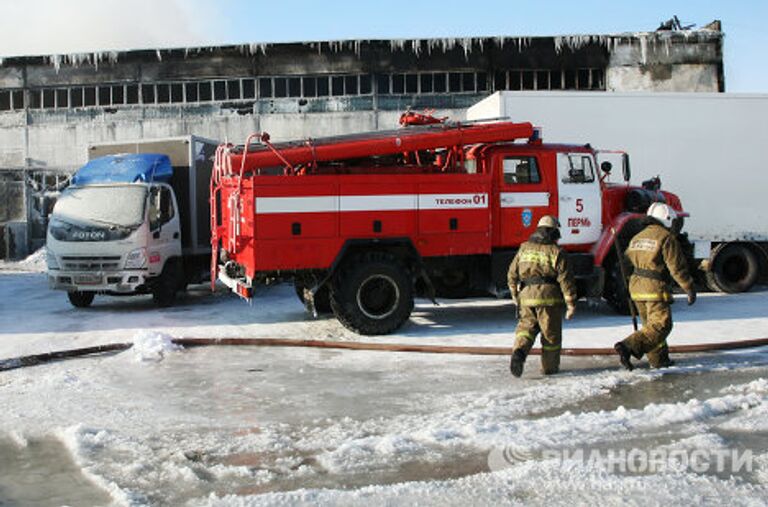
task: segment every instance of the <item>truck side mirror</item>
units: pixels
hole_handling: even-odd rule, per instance
[[[601,170],[606,174],[610,174],[612,169],[612,165],[611,162],[607,161],[603,161],[600,166]]]
[[[625,182],[629,182],[631,177],[631,173],[629,155],[625,152],[622,156],[622,172],[623,178]]]

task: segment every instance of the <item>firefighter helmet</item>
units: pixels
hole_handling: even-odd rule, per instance
[[[664,225],[667,229],[671,229],[674,222],[678,217],[678,215],[676,211],[668,205],[664,203],[656,202],[651,204],[647,211],[647,215],[656,219]]]
[[[557,229],[561,226],[557,218],[551,215],[544,215],[538,222],[537,227],[541,227]]]

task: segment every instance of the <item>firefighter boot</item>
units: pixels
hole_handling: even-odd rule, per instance
[[[656,368],[667,368],[672,366],[676,363],[670,359],[668,346],[664,343],[659,349],[648,353],[647,354],[648,359],[651,367]]]
[[[518,378],[522,376],[524,364],[526,359],[526,355],[524,351],[520,349],[515,349],[511,357],[510,366],[510,370],[512,375]]]
[[[631,352],[623,342],[617,342],[614,346],[615,350],[619,356],[620,361],[623,367],[629,371],[633,371],[634,367],[631,362]]]

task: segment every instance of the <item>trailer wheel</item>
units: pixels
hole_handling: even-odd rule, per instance
[[[332,312],[330,300],[330,291],[326,284],[316,292],[314,299],[314,307],[318,314],[327,314]],[[302,303],[309,310],[307,301],[305,299],[304,292],[308,285],[303,280],[297,279],[294,282],[294,286],[297,296]]]
[[[757,256],[748,246],[736,243],[727,245],[716,253],[710,268],[706,273],[707,285],[712,289],[720,292],[731,293],[744,292],[750,290],[757,280],[759,275],[759,264]]]
[[[401,327],[409,318],[414,305],[413,294],[413,284],[404,267],[395,257],[389,254],[367,254],[353,258],[341,268],[335,277],[330,301],[334,314],[343,325],[354,332],[365,335],[379,335],[391,333]]]
[[[80,308],[84,308],[89,307],[92,303],[95,297],[95,293],[91,291],[68,291],[67,293],[70,303],[75,307]]]

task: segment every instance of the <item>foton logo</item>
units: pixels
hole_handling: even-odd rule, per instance
[[[86,241],[103,241],[106,237],[106,233],[103,231],[72,231],[72,236],[75,240]]]

